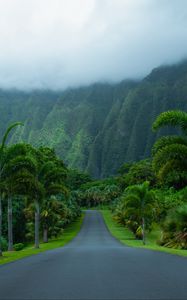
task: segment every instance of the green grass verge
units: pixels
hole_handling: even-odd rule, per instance
[[[183,256],[187,256],[187,250],[174,249],[161,246],[157,245],[156,241],[158,240],[160,235],[160,231],[158,227],[155,227],[148,235],[147,233],[146,241],[146,245],[143,245],[141,240],[137,240],[135,239],[133,234],[130,230],[119,224],[113,220],[111,211],[109,210],[100,210],[107,226],[112,235],[119,240],[124,244],[129,246],[142,248],[166,252],[172,254]]]
[[[4,252],[2,257],[0,257],[0,265],[3,264],[11,262],[25,257],[37,254],[42,252],[60,247],[62,247],[72,240],[78,233],[80,231],[84,216],[84,214],[82,214],[80,218],[77,219],[77,220],[66,227],[62,235],[62,236],[59,237],[55,239],[50,240],[48,243],[41,243],[39,249],[35,249],[33,246],[29,246],[20,251]]]

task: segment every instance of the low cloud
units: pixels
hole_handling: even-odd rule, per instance
[[[83,85],[99,81],[117,81],[127,78],[140,78],[146,75],[151,69],[160,65],[178,61],[187,57],[187,0],[26,0],[0,0],[0,87],[25,89],[40,88],[63,89],[67,87]]]

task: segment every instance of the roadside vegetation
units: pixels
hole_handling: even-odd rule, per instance
[[[158,139],[152,147],[152,157],[136,162],[125,162],[118,171],[118,175],[100,180],[92,180],[89,175],[76,170],[69,169],[57,155],[53,149],[46,147],[35,148],[29,144],[21,143],[7,146],[7,139],[15,127],[24,125],[18,122],[11,125],[4,134],[0,148],[0,253],[2,262],[11,259],[28,255],[65,244],[70,239],[65,236],[68,230],[72,231],[70,235],[72,237],[77,233],[81,220],[81,211],[85,208],[96,208],[102,211],[106,223],[113,235],[126,244],[132,246],[139,246],[179,254],[186,255],[187,243],[187,113],[180,111],[168,111],[159,115],[153,123],[152,130],[157,132]],[[164,127],[176,127],[174,135],[163,136],[160,131]]]
[[[112,212],[108,209],[104,209],[106,210],[99,210],[102,214],[105,221],[105,223],[109,230],[112,235],[116,238],[123,244],[131,247],[135,247],[154,250],[156,251],[160,251],[164,252],[181,256],[187,256],[187,250],[179,248],[171,247],[160,246],[158,242],[161,236],[161,229],[159,225],[158,224],[154,224],[152,229],[151,231],[147,233],[146,239],[146,243],[144,244],[143,245],[142,240],[138,239],[135,238],[131,230],[124,226],[114,221]]]
[[[152,147],[152,157],[136,162],[128,162],[123,164],[119,169],[118,176],[98,181],[93,181],[82,185],[77,193],[78,202],[81,206],[90,207],[98,207],[102,212],[106,222],[113,235],[128,245],[135,246],[141,246],[150,248],[179,254],[186,255],[185,249],[187,249],[187,113],[180,111],[168,111],[159,115],[153,123],[152,130],[157,132],[158,136],[163,127],[168,127],[170,133],[175,126],[175,135],[160,136]]]
[[[71,239],[78,231],[79,226],[82,219],[81,209],[77,202],[75,197],[76,191],[80,184],[90,181],[90,177],[78,171],[68,169],[62,160],[58,157],[53,149],[45,147],[34,148],[31,144],[20,143],[11,145],[7,145],[7,139],[16,126],[24,126],[20,121],[11,125],[5,133],[0,146],[0,264],[9,261],[25,256],[63,245]]]
[[[0,259],[0,265],[3,264],[7,263],[26,257],[40,253],[44,252],[45,251],[65,246],[68,243],[77,235],[80,230],[84,216],[84,214],[80,214],[82,215],[79,217],[74,221],[69,224],[64,230],[62,234],[55,238],[51,238],[48,243],[41,242],[39,248],[37,249],[32,246],[34,245],[27,245],[23,248],[17,250],[15,247],[15,251],[7,251],[3,252],[3,256]],[[20,244],[16,244],[17,246]]]

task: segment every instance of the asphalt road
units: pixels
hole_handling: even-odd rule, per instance
[[[74,240],[65,247],[50,251],[20,260],[0,267],[0,299],[108,299],[187,299],[187,258],[178,257],[173,255],[141,249],[132,248],[123,246],[110,235],[105,225],[101,215],[95,211],[87,211],[81,231]]]

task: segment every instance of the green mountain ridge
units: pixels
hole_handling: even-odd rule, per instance
[[[18,128],[11,137],[10,144],[22,140],[31,143],[35,146],[46,145],[55,148],[57,152],[71,168],[77,168],[89,172],[95,177],[105,177],[109,175],[115,174],[120,165],[126,161],[138,160],[149,156],[153,144],[156,138],[160,135],[168,132],[167,128],[156,134],[151,131],[151,125],[156,116],[162,112],[171,109],[181,109],[187,112],[187,63],[186,61],[177,65],[160,67],[153,70],[150,75],[141,81],[123,81],[117,84],[100,83],[64,91],[58,91],[40,90],[27,92],[12,90],[0,90],[0,107],[1,111],[0,132],[1,137],[7,126],[14,121],[23,121],[26,126]]]

